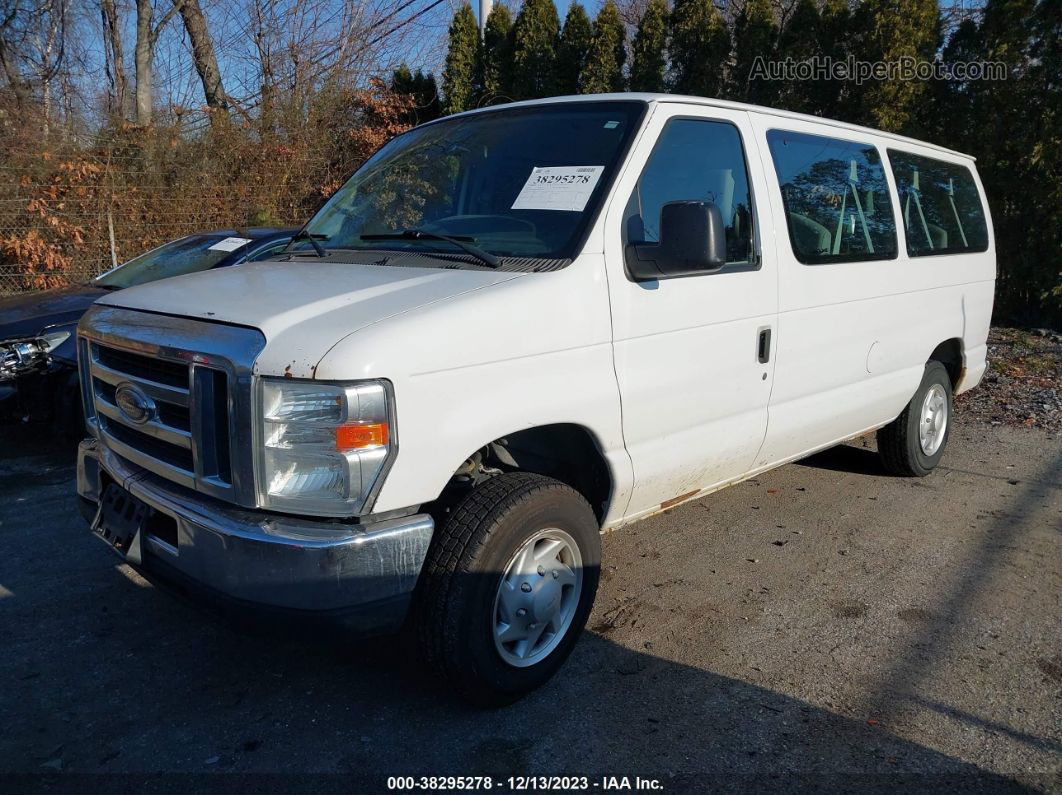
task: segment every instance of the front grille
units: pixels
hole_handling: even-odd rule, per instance
[[[164,442],[156,438],[119,423],[105,420],[105,427],[107,433],[122,444],[152,457],[182,471],[190,474],[194,472],[194,463],[191,450],[175,445]]]
[[[189,407],[185,405],[179,405],[167,402],[156,402],[157,415],[163,424],[182,431],[191,432]],[[104,400],[112,405],[116,405],[116,386],[94,376],[93,383],[95,393]]]
[[[197,488],[206,480],[216,490],[231,487],[230,420],[228,413],[228,380],[226,372],[200,364],[190,355],[184,360],[163,358],[91,341],[89,345],[89,364],[92,402],[101,436],[114,452],[135,464],[188,487]],[[116,393],[124,387],[147,399],[146,417],[132,418],[121,406]]]
[[[84,314],[78,329],[78,357],[86,419],[90,429],[111,452],[133,465],[208,496],[249,508],[258,506],[253,472],[255,443],[253,393],[255,360],[265,347],[265,336],[255,329],[173,315],[148,312],[97,303]]]
[[[96,348],[97,361],[107,367],[139,379],[187,389],[189,376],[187,363],[159,359],[125,350],[99,345]]]

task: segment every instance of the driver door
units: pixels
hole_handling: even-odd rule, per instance
[[[621,398],[624,440],[633,464],[635,484],[627,512],[628,519],[651,513],[752,471],[766,432],[775,356],[778,300],[773,238],[768,206],[755,200],[768,194],[747,113],[670,103],[658,105],[619,183],[606,220],[605,248],[613,322],[615,365]],[[661,207],[669,201],[711,201],[721,208],[727,235],[727,263],[721,270],[690,276],[635,282],[624,264],[625,245],[636,242],[657,242]]]

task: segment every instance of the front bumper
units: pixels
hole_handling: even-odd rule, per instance
[[[126,550],[115,552],[152,582],[177,588],[186,594],[220,606],[338,623],[359,636],[398,630],[404,620],[434,529],[432,517],[422,514],[364,524],[317,521],[241,509],[172,484],[121,459],[95,439],[87,439],[79,447],[77,487],[87,519],[93,519],[104,487],[113,482],[173,521],[165,523],[166,532],[157,536],[148,530],[139,530]]]

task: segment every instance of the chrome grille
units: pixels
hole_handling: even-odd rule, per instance
[[[89,354],[92,394],[100,432],[115,452],[140,466],[191,488],[195,487],[196,472],[190,419],[191,395],[191,369],[188,361],[167,361],[91,341]],[[123,385],[132,385],[152,400],[155,408],[150,419],[141,423],[133,423],[118,405],[115,396],[117,388]],[[216,430],[227,435],[228,427]]]
[[[145,380],[185,389],[188,385],[188,362],[173,362],[154,358],[140,354],[103,346],[96,346],[96,360],[105,366]]]
[[[265,340],[256,330],[97,305],[87,312],[79,327],[79,362],[88,423],[104,444],[128,462],[183,486],[248,507],[256,505],[252,457],[251,367]]]

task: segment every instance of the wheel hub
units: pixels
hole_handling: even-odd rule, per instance
[[[947,396],[943,387],[939,384],[933,384],[927,392],[923,402],[920,414],[919,431],[919,439],[922,452],[928,456],[934,455],[940,448],[943,442],[948,422],[948,405]]]
[[[547,621],[553,618],[560,608],[561,598],[561,588],[551,576],[541,577],[538,587],[533,587],[531,614],[535,621]]]
[[[505,661],[517,667],[526,667],[543,659],[558,645],[570,626],[579,602],[582,582],[581,557],[577,544],[569,534],[556,528],[550,528],[536,533],[517,550],[502,576],[495,600],[493,615],[493,632],[496,649]]]

